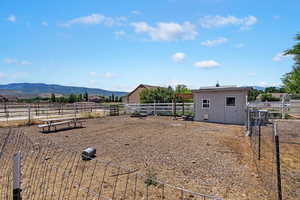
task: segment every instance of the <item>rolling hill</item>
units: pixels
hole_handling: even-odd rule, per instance
[[[96,95],[109,96],[113,94],[116,96],[123,96],[127,94],[126,92],[116,91],[112,91],[95,88],[80,87],[70,86],[65,86],[53,84],[35,83],[12,83],[10,84],[0,85],[0,94],[5,93],[6,95],[19,96],[38,96],[42,94],[47,94],[52,93],[65,95],[74,94],[78,94],[87,92],[91,95]]]

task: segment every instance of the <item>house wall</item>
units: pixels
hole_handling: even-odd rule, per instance
[[[200,91],[202,92],[197,92],[193,94],[194,103],[195,109],[195,121],[205,121],[221,123],[236,124],[244,124],[246,119],[246,111],[247,91]],[[231,107],[226,107],[226,97],[236,97],[236,105]],[[210,108],[202,108],[202,99],[210,99]],[[208,116],[208,120],[205,120],[205,116]]]
[[[136,104],[140,103],[140,95],[139,95],[141,91],[145,89],[146,88],[140,87],[138,88],[132,93],[128,96],[127,97],[127,103],[130,104]]]

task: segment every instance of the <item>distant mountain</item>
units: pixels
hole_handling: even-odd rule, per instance
[[[264,91],[265,89],[265,87],[259,86],[249,86],[252,87],[252,88],[260,91]]]
[[[74,94],[78,94],[87,92],[91,95],[96,95],[109,96],[113,94],[116,96],[123,96],[127,94],[126,92],[114,91],[105,90],[101,89],[93,88],[82,87],[66,86],[52,84],[36,83],[10,83],[12,84],[0,85],[0,94],[2,93],[7,95],[24,96],[30,96],[34,95],[38,96],[43,94],[52,93],[66,95],[68,95],[72,93]]]

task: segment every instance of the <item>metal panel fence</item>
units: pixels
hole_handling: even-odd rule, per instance
[[[250,142],[254,157],[254,161],[257,167],[258,173],[265,187],[269,194],[270,199],[275,199],[279,200],[283,199],[292,200],[300,199],[300,121],[288,120],[273,121],[271,124],[263,124],[259,112],[255,111],[249,112],[250,120],[248,124],[248,129],[250,138]]]
[[[0,181],[0,199],[7,200],[12,199],[13,189],[12,160],[15,152],[20,152],[21,156],[21,193],[22,199],[53,200],[61,199],[84,200],[100,200],[129,199],[136,200],[140,199],[149,200],[159,199],[170,200],[178,199],[185,200],[198,200],[221,199],[216,197],[197,193],[157,180],[148,175],[139,174],[136,169],[130,169],[116,165],[110,162],[102,161],[95,159],[88,161],[82,160],[81,153],[70,151],[62,147],[46,141],[43,139],[32,141],[19,129],[9,129],[6,134],[0,134],[0,164],[1,168]]]
[[[125,104],[125,111],[128,113],[132,113],[136,112],[144,114],[161,115],[174,115],[172,114],[181,115],[192,115],[194,111],[194,104],[192,103],[148,103],[146,104]]]
[[[126,113],[130,114],[136,112],[145,114],[158,115],[193,115],[194,109],[193,103],[171,103],[137,104],[114,104],[112,105],[108,104],[86,103],[63,104],[55,103],[26,104],[20,103],[0,103],[0,122],[11,121],[15,121],[22,120],[30,122],[32,120],[36,120],[46,118],[52,118],[64,116],[79,116],[83,115],[87,113],[96,113],[102,116],[110,115],[112,112],[112,108],[116,111],[116,106],[117,108],[118,114],[122,114]]]
[[[249,102],[248,107],[248,108],[261,109],[261,110],[263,109],[268,111],[268,114],[270,118],[285,118],[287,115],[289,111],[290,104],[289,102],[279,101],[276,101],[272,102]]]
[[[83,103],[66,104],[52,103],[29,104],[17,103],[0,103],[0,122],[7,121],[12,121],[23,120],[28,121],[37,119],[48,118],[58,117],[65,116],[79,116],[85,113],[97,113],[103,115],[109,115],[110,108],[110,104]],[[122,106],[119,107],[122,108]]]

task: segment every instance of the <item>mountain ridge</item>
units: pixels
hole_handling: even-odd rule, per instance
[[[10,90],[11,92],[10,96],[11,95],[13,95],[17,93],[20,95],[22,94],[26,96],[27,95],[37,95],[48,93],[53,93],[65,95],[85,93],[86,92],[92,95],[110,96],[113,94],[116,96],[123,96],[127,94],[127,92],[117,91],[113,91],[96,88],[83,87],[75,86],[66,86],[57,84],[35,83],[11,83],[9,84],[0,84],[0,93],[1,95],[1,90],[6,92],[4,93],[9,94]]]

